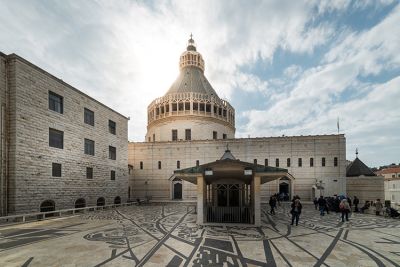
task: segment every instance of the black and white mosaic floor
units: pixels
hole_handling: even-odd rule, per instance
[[[332,213],[323,217],[309,205],[305,207],[298,226],[291,226],[287,206],[281,206],[273,217],[266,212],[267,207],[263,207],[262,215],[263,227],[198,227],[195,223],[196,216],[192,206],[178,203],[174,204],[133,206],[104,211],[88,213],[83,215],[5,227],[0,227],[0,266],[400,266],[400,220],[361,214],[353,214],[348,222],[342,223],[338,214]]]

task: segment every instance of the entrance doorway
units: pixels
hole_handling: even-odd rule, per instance
[[[173,181],[173,199],[177,200],[181,200],[182,198],[182,181],[179,179],[175,178]]]
[[[291,197],[290,190],[290,180],[285,177],[279,181],[279,196],[280,200],[287,201],[289,201]]]

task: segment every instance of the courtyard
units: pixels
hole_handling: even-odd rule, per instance
[[[182,203],[168,203],[121,207],[116,209],[91,212],[74,216],[0,227],[0,266],[400,266],[400,220],[380,217],[374,215],[353,213],[349,222],[342,223],[338,214],[334,213],[321,217],[312,205],[305,205],[298,226],[290,226],[289,204],[282,204],[274,216],[267,214],[268,206],[262,206],[262,227],[218,226],[197,227],[194,205]]]

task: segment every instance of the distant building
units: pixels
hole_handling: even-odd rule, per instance
[[[384,200],[384,180],[383,176],[378,176],[367,166],[358,158],[358,152],[356,152],[356,158],[347,166],[346,175],[346,181],[347,195],[353,198],[356,196],[358,197],[361,203],[367,201],[371,201],[375,202],[377,199]]]
[[[380,170],[374,173],[378,174],[376,175],[380,175],[384,176],[385,184],[385,200],[390,201],[392,207],[399,209],[400,207],[400,167],[396,166],[397,167],[391,167]]]
[[[15,54],[7,55],[0,53],[0,63],[1,143],[0,207],[1,215],[46,211],[126,202],[128,198],[127,125],[128,118],[120,114]]]

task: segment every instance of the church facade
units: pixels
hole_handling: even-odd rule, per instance
[[[129,165],[133,166],[133,173],[130,177],[130,186],[133,190],[132,195],[137,198],[146,198],[154,200],[196,200],[196,186],[174,176],[174,171],[204,164],[218,160],[228,147],[235,156],[240,161],[287,169],[294,179],[286,177],[266,183],[261,186],[261,199],[265,201],[272,194],[279,193],[288,198],[298,194],[302,199],[309,200],[318,195],[346,194],[346,183],[345,179],[346,171],[346,140],[343,134],[249,138],[235,138],[235,111],[229,102],[220,98],[204,74],[205,64],[201,54],[197,50],[194,40],[190,38],[186,49],[180,57],[179,67],[180,74],[165,95],[152,101],[148,108],[148,124],[145,142],[130,142],[128,146],[128,155]]]

